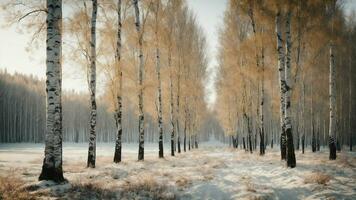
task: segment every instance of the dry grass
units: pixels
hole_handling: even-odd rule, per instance
[[[314,183],[314,184],[316,183],[321,185],[325,185],[330,181],[332,177],[330,175],[322,173],[323,172],[314,172],[310,174],[305,177],[304,182],[305,183]]]
[[[175,182],[178,187],[188,187],[191,183],[191,181],[184,177],[179,177]]]
[[[341,166],[342,167],[354,168],[356,166],[354,158],[352,158],[348,159],[348,156],[343,153],[342,152],[339,156],[338,154],[338,160],[337,164]]]
[[[37,199],[24,187],[22,187],[26,184],[21,179],[17,177],[12,173],[9,174],[11,175],[4,176],[0,176],[0,199],[3,200],[15,200],[13,199],[20,200],[28,200]]]
[[[253,193],[257,192],[253,183],[249,182],[247,182],[246,186],[246,190]]]
[[[65,172],[74,173],[81,173],[85,171],[86,167],[86,163],[84,162],[64,162],[64,167],[63,167]]]
[[[152,176],[144,176],[142,177],[138,177],[137,176],[138,180],[126,180],[125,184],[122,186],[121,199],[169,199],[177,199],[176,195],[172,192],[168,190],[170,189],[166,185],[158,183],[155,179],[152,178]]]
[[[214,176],[211,174],[207,174],[203,176],[203,180],[205,181],[209,181],[214,179]]]
[[[224,161],[225,160],[219,159],[217,160],[216,160],[213,162],[212,163],[210,166],[211,166],[211,168],[217,169],[222,168],[226,168],[227,166]]]
[[[112,190],[103,188],[99,183],[82,182],[78,182],[76,183],[72,183],[72,187],[67,191],[65,192],[65,196],[60,197],[60,199],[116,199],[116,193]]]

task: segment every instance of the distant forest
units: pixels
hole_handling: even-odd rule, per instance
[[[45,81],[33,76],[27,76],[19,73],[11,74],[0,69],[0,106],[1,110],[0,115],[0,143],[29,142],[44,142],[45,132]],[[72,91],[63,91],[63,141],[68,142],[87,142],[89,135],[89,114],[90,110],[89,105],[89,94]],[[97,138],[98,142],[114,142],[116,133],[114,113],[110,108],[107,102],[98,97],[98,111]],[[138,126],[135,114],[132,107],[133,103],[131,106],[124,110],[123,127],[123,142],[137,142],[138,138],[137,132]],[[156,121],[147,115],[145,141],[156,142],[158,137]],[[204,131],[215,131],[216,134],[223,133],[217,121],[211,122],[214,119],[207,119]],[[164,134],[164,141],[168,142],[169,138],[168,134]],[[165,123],[164,129],[168,132],[169,126]],[[209,129],[209,125],[215,128]],[[206,136],[201,139],[208,139]]]

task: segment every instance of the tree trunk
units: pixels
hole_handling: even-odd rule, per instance
[[[62,82],[61,78],[62,70],[61,64],[62,48],[62,0],[47,0],[47,18],[46,22],[47,26],[47,37],[46,44],[47,48],[46,53],[46,95],[47,99],[46,104],[46,125],[45,148],[45,156],[43,162],[42,170],[38,180],[51,180],[57,182],[61,182],[65,181],[62,168],[62,113],[61,90],[61,86]]]
[[[279,83],[280,89],[280,122],[281,128],[280,141],[281,155],[281,159],[284,160],[286,159],[286,136],[284,119],[285,113],[285,93],[286,89],[285,78],[285,68],[284,70],[285,61],[284,56],[285,58],[284,52],[282,36],[281,21],[281,14],[279,10],[276,16],[276,22],[275,20],[276,26],[277,45],[278,59]]]
[[[157,48],[156,51],[156,65],[158,84],[158,89],[157,87],[158,93],[158,122],[159,140],[159,158],[163,158],[164,157],[163,152],[163,130],[162,111],[162,92],[161,87],[160,68],[160,57],[159,48]]]
[[[302,139],[302,154],[304,154],[305,150],[305,134],[303,134]]]
[[[316,152],[316,141],[315,132],[314,123],[312,119],[312,145],[311,143],[312,147],[312,152]]]
[[[91,111],[90,114],[90,128],[89,145],[88,154],[87,167],[95,168],[96,154],[96,119],[97,115],[96,94],[96,29],[97,7],[97,0],[92,0],[92,7],[91,30],[91,35],[90,48],[91,52],[90,59],[90,78],[89,82],[90,100]]]
[[[175,133],[174,116],[174,106],[173,89],[173,80],[171,61],[171,50],[169,50],[169,54],[168,63],[170,70],[170,114],[171,132],[171,156],[175,156],[175,141],[174,143],[175,137]]]
[[[305,79],[303,75],[302,88],[302,125],[303,127],[302,132],[303,130],[302,139],[302,152],[304,155],[305,143],[305,115],[304,117],[305,113],[305,85],[304,83]]]
[[[287,167],[289,167],[293,168],[296,166],[296,162],[294,149],[293,138],[292,128],[291,117],[291,90],[292,92],[291,83],[291,78],[290,80],[291,72],[291,51],[292,47],[291,38],[291,22],[292,14],[290,8],[287,14],[286,23],[286,55],[285,76],[285,90],[286,88],[285,95],[285,121],[286,143],[286,149],[287,147],[286,153]]]
[[[336,155],[336,143],[335,141],[336,125],[336,83],[335,79],[336,79],[335,67],[335,63],[333,51],[333,40],[331,40],[330,43],[329,49],[330,53],[329,64],[329,71],[330,69],[329,76],[329,148],[330,152],[329,157],[330,160],[335,160],[337,156]],[[332,34],[333,32],[333,23],[334,5],[332,5]],[[334,1],[332,1],[332,4],[334,4]]]
[[[349,145],[350,151],[352,151],[353,141],[351,124],[352,124],[352,92],[352,63],[351,54],[350,52],[349,58],[349,125],[348,129],[349,135]],[[351,50],[349,51],[352,52]]]
[[[330,152],[329,159],[331,160],[335,160],[336,158],[336,145],[335,141],[336,123],[335,112],[336,102],[335,89],[336,91],[335,82],[335,68],[334,63],[333,44],[331,40],[330,49],[330,66],[329,85],[329,100],[330,104],[329,109],[330,110],[329,114],[329,121],[330,119],[329,126],[329,146]]]
[[[143,76],[144,68],[143,47],[143,33],[141,30],[140,19],[140,15],[138,3],[138,0],[133,0],[133,2],[135,9],[135,16],[136,22],[135,22],[137,34],[138,35],[139,53],[139,92],[138,96],[139,100],[139,145],[138,160],[144,160],[144,119],[143,90]]]
[[[158,100],[157,111],[158,115],[157,118],[158,122],[159,142],[159,158],[163,158],[164,157],[163,146],[163,133],[162,106],[162,96],[161,81],[160,62],[160,58],[159,39],[158,33],[159,17],[159,11],[160,1],[157,1],[156,9],[155,14],[155,27],[156,47],[156,71],[158,83],[157,92],[157,102]]]
[[[118,0],[117,9],[118,25],[117,34],[116,55],[117,72],[116,75],[119,79],[117,98],[117,108],[115,116],[117,129],[117,135],[115,147],[114,162],[117,163],[121,162],[122,141],[122,76],[121,55],[121,46],[122,48],[121,39],[121,31],[122,27],[121,16],[121,0]]]
[[[246,151],[247,150],[246,147],[245,137],[243,137],[243,149]]]
[[[248,144],[250,153],[253,153],[252,138],[251,136],[252,132],[250,125],[250,120],[246,113],[244,113],[244,117],[245,117],[247,123],[248,135]]]
[[[186,135],[187,131],[187,127],[188,113],[187,108],[185,111],[185,116],[184,129],[184,133],[183,144],[184,142],[183,147],[185,153],[186,151],[186,139],[187,133]]]
[[[260,137],[260,155],[264,155],[265,153],[265,146],[264,142],[265,140],[264,125],[264,48],[262,45],[261,52],[261,71],[262,71],[260,83],[261,88],[260,111],[260,125],[259,129]]]
[[[180,138],[179,121],[179,114],[180,98],[180,67],[179,65],[178,74],[177,89],[176,110],[176,120],[177,136],[177,145],[178,153],[181,153],[180,142]]]
[[[264,140],[264,127],[263,114],[264,94],[263,77],[264,65],[263,61],[264,57],[264,50],[263,45],[262,43],[261,54],[261,71],[262,73],[260,83],[261,91],[259,115],[260,121],[259,127],[260,143],[260,155],[264,155],[265,153]],[[256,35],[256,26],[254,18],[253,6],[252,1],[250,1],[248,14],[250,18],[253,31],[253,32],[255,36],[255,40],[257,40]],[[257,42],[255,42],[256,48],[256,64],[257,70],[260,66],[260,62],[258,52]],[[255,150],[257,145],[257,140],[256,133],[254,143]]]
[[[190,152],[191,148],[191,137],[189,133],[188,140],[188,149]]]

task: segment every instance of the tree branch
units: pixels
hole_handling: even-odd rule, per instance
[[[27,13],[18,19],[18,23],[19,22],[28,16],[35,13],[39,12],[43,12],[47,13],[47,9],[38,9],[31,11]]]

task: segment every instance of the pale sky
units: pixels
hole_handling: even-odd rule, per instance
[[[16,71],[25,74],[32,74],[41,78],[45,78],[45,48],[41,48],[31,53],[27,52],[26,49],[31,38],[31,34],[27,33],[19,33],[18,31],[22,26],[14,26],[10,28],[0,27],[0,69],[7,69],[8,72],[13,73]],[[208,102],[213,103],[216,98],[216,92],[214,89],[214,84],[217,61],[216,62],[216,57],[218,41],[218,29],[222,24],[223,16],[228,0],[187,0],[188,5],[196,15],[198,22],[203,29],[207,38],[209,58],[209,67],[210,78],[208,78],[207,85]],[[79,91],[87,91],[87,86],[84,73],[79,71],[78,68],[69,66],[64,61],[63,72],[63,89],[73,89]],[[348,14],[352,10],[356,10],[356,0],[345,0],[344,8]],[[0,23],[3,24],[3,18],[0,12]],[[102,82],[99,82],[99,89]]]

